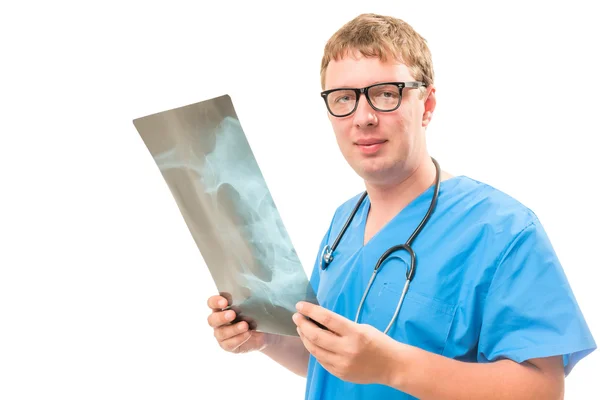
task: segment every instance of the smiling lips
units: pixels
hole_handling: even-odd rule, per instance
[[[364,139],[358,140],[355,144],[358,148],[363,154],[372,154],[378,151],[387,140],[383,139],[376,139]]]

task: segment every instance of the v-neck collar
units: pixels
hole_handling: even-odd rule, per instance
[[[371,206],[370,197],[367,195],[364,200],[361,209],[359,232],[361,232],[360,239],[360,249],[363,249],[369,246],[380,237],[383,236],[390,226],[395,225],[397,221],[409,213],[424,201],[427,200],[427,209],[429,208],[432,198],[435,185],[431,185],[423,192],[416,197],[411,201],[391,219],[385,224],[365,243],[366,223]],[[443,189],[444,191],[455,187],[463,176],[459,175],[445,180],[440,183],[440,189],[438,195],[438,204],[436,205],[436,209],[440,207],[440,201]],[[411,232],[412,232],[417,228],[418,224],[417,222]],[[419,223],[424,216],[426,211],[424,211]]]

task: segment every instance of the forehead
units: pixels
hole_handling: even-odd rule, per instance
[[[414,79],[408,67],[404,64],[390,57],[384,63],[377,57],[366,57],[360,54],[345,55],[337,60],[332,60],[328,65],[325,76],[325,89],[344,87],[364,87],[376,83],[390,81],[410,81]]]

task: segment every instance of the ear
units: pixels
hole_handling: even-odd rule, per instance
[[[424,112],[422,120],[422,126],[427,127],[431,121],[433,113],[435,109],[436,103],[435,91],[436,91],[435,87],[432,85],[427,88],[426,97],[424,105]]]

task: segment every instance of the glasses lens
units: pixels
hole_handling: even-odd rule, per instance
[[[331,113],[337,116],[347,114],[351,112],[354,108],[357,100],[355,91],[351,90],[340,89],[332,92],[328,94],[327,99],[327,103]]]
[[[400,101],[400,90],[398,86],[386,84],[384,85],[379,85],[371,87],[368,92],[368,95],[374,107],[378,109],[383,111],[387,111],[392,110],[398,106]]]

